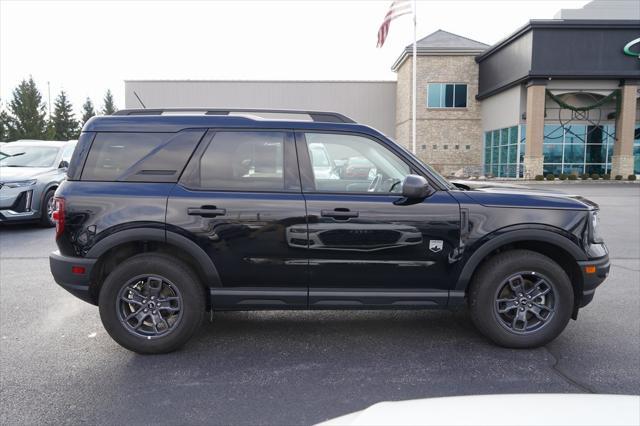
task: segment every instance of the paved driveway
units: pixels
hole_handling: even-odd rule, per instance
[[[182,351],[165,356],[139,356],[121,348],[103,331],[96,308],[76,299],[54,284],[49,273],[47,255],[54,248],[53,231],[24,226],[0,228],[0,424],[67,423],[253,424],[308,424],[363,408],[378,401],[467,394],[553,392],[640,393],[640,185],[562,185],[553,188],[586,196],[601,204],[603,232],[611,251],[613,267],[609,280],[598,290],[594,301],[551,345],[535,350],[509,350],[495,347],[476,332],[464,312],[425,311],[421,312],[282,312],[218,313]]]

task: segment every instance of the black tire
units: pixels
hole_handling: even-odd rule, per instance
[[[53,200],[54,195],[55,191],[54,189],[49,189],[45,194],[42,200],[41,208],[41,215],[39,223],[41,227],[55,227],[55,223],[52,218],[48,210],[49,205]]]
[[[205,311],[205,292],[197,277],[189,266],[169,255],[157,253],[147,253],[134,256],[119,265],[105,279],[99,294],[99,310],[102,322],[109,335],[119,344],[127,349],[142,354],[155,354],[171,352],[183,346],[200,327]],[[160,288],[166,294],[155,299],[156,302],[172,299],[173,307],[155,307],[157,311],[147,305],[154,299],[149,292],[149,283]],[[139,329],[133,330],[132,321],[141,325]],[[127,321],[127,314],[140,313]],[[178,309],[177,313],[166,311]],[[127,302],[123,302],[122,296],[126,298]],[[136,287],[141,287],[138,294]],[[163,320],[166,328],[159,321]],[[160,324],[160,333],[155,334],[158,330]]]
[[[468,295],[468,302],[472,321],[481,333],[500,346],[511,348],[533,348],[541,346],[553,340],[564,330],[571,316],[574,300],[573,290],[570,280],[564,270],[555,262],[546,256],[529,250],[512,250],[496,255],[483,264],[472,280]],[[527,290],[521,292],[512,289],[535,288],[535,292]]]

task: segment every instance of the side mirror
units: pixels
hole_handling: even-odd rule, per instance
[[[422,199],[426,198],[434,192],[434,189],[430,186],[428,182],[423,176],[415,175],[407,175],[402,183],[402,196],[409,200]]]
[[[62,160],[59,164],[58,168],[68,168],[69,166],[69,165],[68,161]]]

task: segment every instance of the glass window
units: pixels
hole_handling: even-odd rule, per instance
[[[436,108],[441,107],[441,94],[442,84],[428,84],[428,107],[432,108]]]
[[[444,107],[450,108],[454,106],[454,85],[449,84],[445,85],[444,84],[445,92]]]
[[[545,163],[562,163],[563,148],[563,144],[547,144],[543,146],[543,154]]]
[[[306,133],[305,136],[308,150],[311,158],[314,151],[322,152],[328,162],[316,163],[312,159],[312,165],[316,191],[320,192],[347,193],[351,192],[360,193],[366,192],[381,193],[401,193],[401,181],[411,172],[409,166],[393,153],[381,144],[371,139],[355,135],[315,133]]]
[[[455,90],[454,107],[459,108],[463,108],[467,106],[467,86],[462,84],[457,84],[459,85],[455,85]]]
[[[62,161],[70,162],[70,160],[74,151],[76,144],[76,142],[70,142],[63,148],[62,157]]]
[[[508,163],[513,164],[515,164],[517,161],[517,145],[509,145],[508,159]]]
[[[427,87],[427,106],[430,108],[466,108],[467,104],[467,84],[439,83],[429,83]]]
[[[588,144],[586,147],[586,157],[585,159],[586,163],[605,163],[606,157],[606,145],[592,144]]]
[[[585,136],[586,126],[582,125],[569,125],[571,126],[566,126],[565,131],[565,144],[580,144],[585,142]]]
[[[214,190],[275,191],[284,191],[283,162],[283,148],[285,134],[281,132],[217,132],[200,160],[199,175],[199,187]]]
[[[552,143],[563,144],[563,127],[558,125],[544,125],[544,143]]]
[[[505,129],[501,129],[501,138],[500,145],[507,145],[509,142],[509,129],[507,128],[503,128]]]
[[[563,173],[568,174],[582,174],[584,171],[584,166],[583,162],[578,163],[580,164],[566,164],[565,162],[563,169]]]
[[[499,146],[500,142],[500,134],[499,130],[494,130],[492,133],[492,146],[496,147]]]
[[[517,144],[518,142],[518,127],[516,126],[514,126],[509,128],[509,144]]]
[[[15,167],[53,167],[59,152],[59,147],[43,146],[34,144],[30,145],[10,143],[2,145],[2,151],[6,156],[0,158],[0,166]]]
[[[82,173],[82,180],[109,181],[114,181],[124,174],[132,166],[146,156],[155,148],[161,145],[171,137],[174,133],[135,133],[111,132],[109,133],[98,133],[94,139]]]
[[[584,145],[569,144],[564,146],[564,163],[580,163],[584,162]],[[546,157],[544,161],[547,161]],[[553,161],[549,161],[550,163]]]

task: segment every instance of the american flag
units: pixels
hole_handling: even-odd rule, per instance
[[[378,35],[377,46],[378,48],[382,47],[385,41],[388,34],[391,21],[401,16],[406,15],[412,13],[412,8],[411,4],[409,0],[394,0],[391,4],[389,9],[378,31]]]

